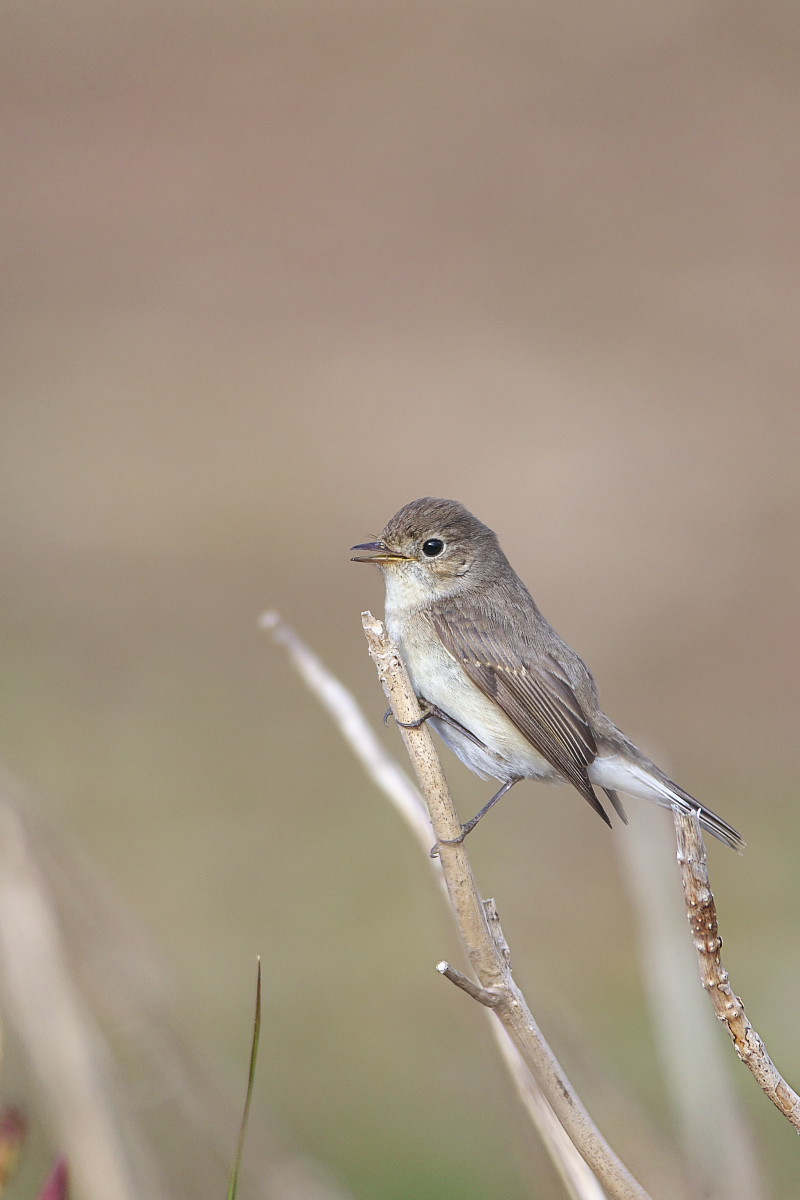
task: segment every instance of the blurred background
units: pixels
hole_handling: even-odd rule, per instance
[[[76,895],[105,916],[118,963],[104,971],[106,1032],[119,1057],[121,1090],[154,1140],[173,1195],[223,1195],[246,1077],[256,953],[264,957],[265,1023],[249,1152],[252,1162],[302,1161],[337,1195],[366,1199],[562,1196],[561,1186],[520,1115],[479,1013],[432,969],[441,956],[464,964],[426,862],[256,619],[275,607],[328,662],[379,726],[384,704],[359,626],[361,609],[383,610],[379,572],[349,563],[348,547],[375,534],[402,503],[425,494],[458,498],[491,526],[547,616],[593,667],[607,712],[682,783],[744,832],[747,853],[708,849],[731,979],[784,1075],[798,1080],[797,653],[800,410],[797,399],[799,14],[789,5],[491,3],[80,3],[31,2],[6,9],[2,56],[4,318],[0,442],[2,559],[0,757],[18,781],[81,973],[90,939]],[[470,843],[480,887],[498,901],[520,985],[600,1127],[654,1196],[695,1196],[649,1023],[619,843],[573,791],[525,784],[499,806]],[[712,1019],[767,1197],[800,1189],[796,1134],[761,1094]],[[0,1088],[30,1107],[34,1142],[13,1196],[28,1196],[59,1145],[11,1029]],[[443,761],[465,818],[487,798],[486,787],[447,755]],[[143,1053],[161,1041],[200,1064],[185,1103],[165,1060]],[[159,998],[149,1013],[137,990],[146,974]],[[198,1180],[194,1151],[214,1149]],[[379,734],[400,755],[396,729]]]

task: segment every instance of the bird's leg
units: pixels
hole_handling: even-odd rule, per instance
[[[397,725],[402,728],[418,728],[428,720],[434,718],[456,730],[478,747],[488,753],[488,749],[482,741],[458,721],[436,705],[418,696],[419,702],[424,711],[420,718],[412,722],[403,722],[395,719]],[[390,708],[384,715],[384,724],[388,724],[388,719],[393,715]]]
[[[519,781],[521,777],[515,777],[506,781],[503,785],[471,820],[462,825],[460,835],[454,839],[441,839],[441,842],[434,846],[431,852],[431,857],[437,857],[437,849],[439,844],[454,845],[462,843],[466,837],[493,806]]]

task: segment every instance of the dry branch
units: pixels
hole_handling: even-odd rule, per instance
[[[732,1076],[739,1068],[731,1057],[725,1039],[718,1034],[714,1014],[698,982],[695,953],[687,931],[686,909],[682,890],[676,886],[675,830],[661,809],[644,804],[623,835],[614,838],[629,895],[629,905],[637,929],[638,957],[655,1047],[678,1130],[692,1196],[702,1195],[705,1200],[766,1200],[762,1158],[754,1145],[753,1134]]]
[[[438,878],[444,881],[453,901],[453,909],[480,984],[465,988],[485,1004],[492,1031],[527,1113],[538,1131],[570,1196],[577,1200],[602,1200],[606,1194],[614,1200],[650,1200],[645,1192],[601,1137],[541,1034],[511,976],[508,951],[490,901],[482,902],[474,883],[463,845],[442,847],[442,870],[433,862]],[[429,823],[418,791],[382,748],[351,695],[276,613],[267,613],[261,622],[288,651],[300,675],[329,711],[368,772],[408,820],[427,856],[431,841],[431,823],[437,839],[456,836],[461,829],[427,728],[402,730],[420,782],[434,804]],[[362,618],[372,654],[396,716],[403,721],[415,721],[421,712],[404,668],[380,623],[367,613]],[[502,1024],[491,1015],[498,1009]],[[573,1143],[579,1143],[580,1158]]]
[[[445,896],[444,877],[438,863],[430,858],[431,824],[421,794],[405,773],[383,748],[353,696],[330,672],[290,626],[273,611],[262,615],[260,623],[288,653],[292,663],[311,691],[324,706],[368,774],[405,820],[417,840]],[[503,1025],[492,1018],[490,1010],[485,1008],[492,1035],[513,1082],[521,1103],[538,1134],[571,1200],[607,1200],[595,1176],[573,1145]],[[501,954],[508,956],[492,900],[484,902],[488,920]]]
[[[611,1198],[648,1196],[606,1144],[588,1116],[536,1026],[511,976],[508,951],[490,901],[481,902],[462,844],[440,846],[442,874],[479,984],[443,962],[436,968],[484,1006],[500,1050],[517,1085],[521,1097],[572,1197],[603,1196],[596,1179],[601,1179]],[[674,816],[686,906],[704,987],[711,997],[715,1014],[726,1025],[738,1054],[769,1098],[796,1128],[800,1129],[800,1099],[775,1068],[758,1033],[753,1029],[721,963],[716,907],[709,882],[705,847],[697,818],[676,812]],[[288,649],[298,670],[331,713],[370,775],[404,814],[423,846],[430,835],[418,792],[380,746],[352,696],[275,613],[268,614],[261,620]],[[400,729],[428,805],[431,823],[438,843],[458,835],[460,826],[426,727]],[[403,664],[380,622],[367,612],[361,615],[372,656],[396,719],[409,726],[422,715]],[[570,1153],[574,1143],[597,1176],[572,1175]],[[572,1142],[565,1138],[564,1129],[569,1129]],[[503,1023],[491,1019],[495,1012]]]
[[[721,962],[722,940],[719,933],[715,901],[710,886],[705,845],[697,816],[674,812],[678,850],[678,855],[688,916],[699,964],[701,981],[711,1000],[716,1016],[727,1028],[739,1057],[751,1072],[764,1092],[791,1124],[800,1131],[800,1097],[785,1081],[771,1060],[761,1038],[749,1022],[742,1001],[732,990],[727,972]]]
[[[422,714],[403,662],[381,623],[369,613],[363,613],[362,620],[371,655],[399,726],[429,811],[446,885],[461,936],[481,988],[498,997],[492,1009],[507,1031],[569,1137],[609,1195],[616,1200],[645,1200],[647,1195],[598,1130],[536,1024],[523,995],[513,979],[508,960],[495,939],[473,876],[464,843],[446,844],[459,836],[462,829],[427,726],[411,727]]]

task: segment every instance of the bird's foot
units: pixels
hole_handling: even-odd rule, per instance
[[[434,859],[439,857],[439,846],[444,845],[451,846],[460,845],[474,826],[473,821],[461,826],[461,831],[458,837],[451,839],[441,839],[435,843],[430,852],[430,857]]]
[[[420,728],[425,722],[433,716],[438,715],[434,708],[423,701],[419,701],[424,711],[421,716],[417,719],[411,722],[407,722],[401,721],[395,717],[395,722],[400,728],[413,729]],[[394,715],[391,708],[385,712],[383,719],[383,724],[387,726],[389,719]]]

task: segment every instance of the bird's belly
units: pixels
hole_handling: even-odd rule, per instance
[[[407,636],[397,636],[388,621],[390,635],[398,642],[416,692],[474,735],[480,746],[447,722],[435,719],[431,722],[442,738],[468,767],[483,778],[491,777],[503,781],[513,778],[552,778],[557,774],[550,764],[542,757],[496,704],[481,692],[437,638],[425,637],[423,647]]]

